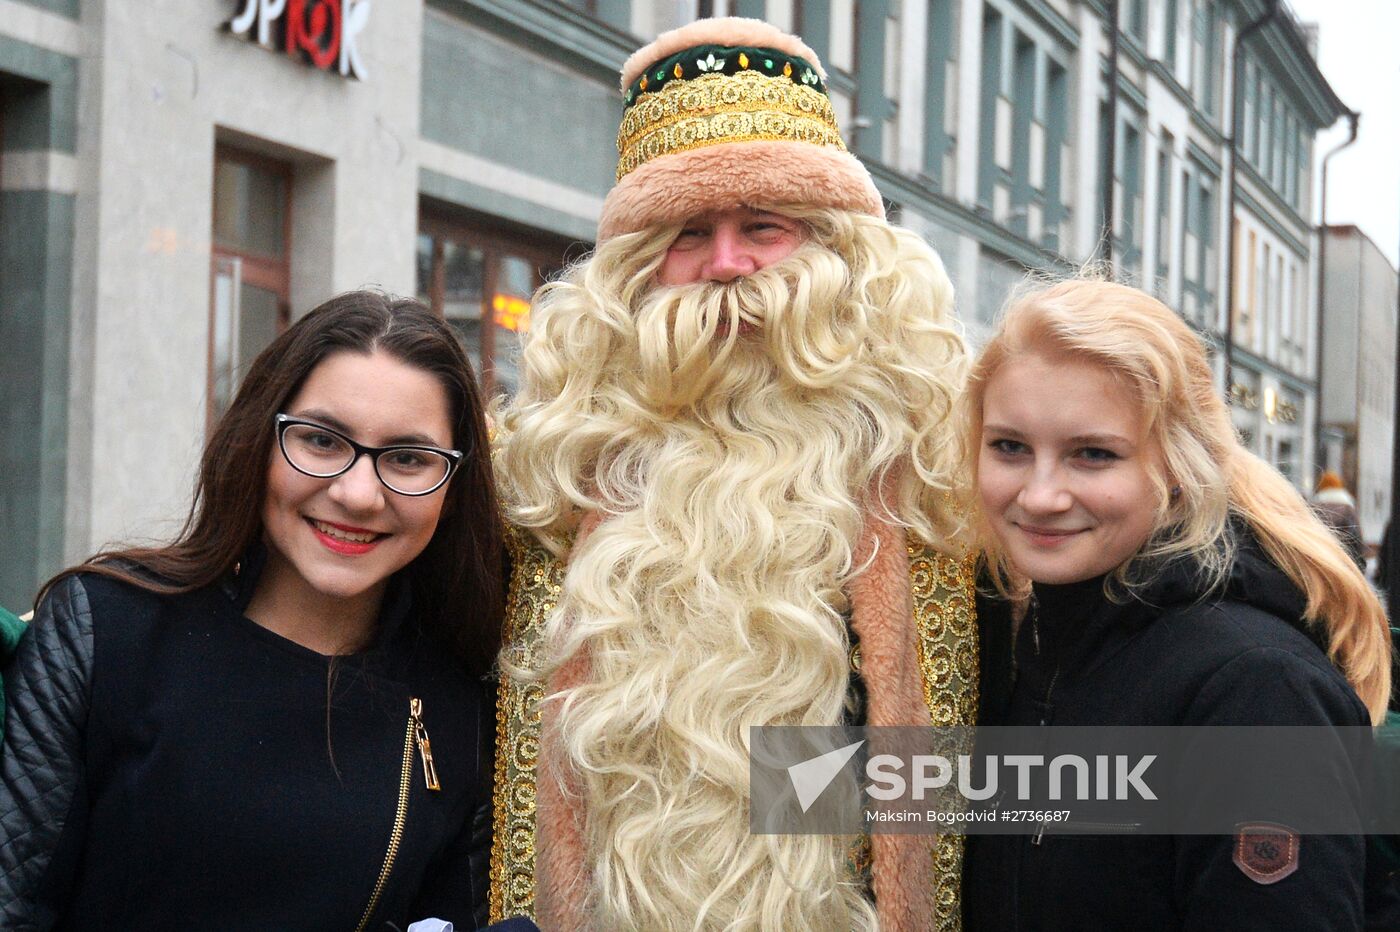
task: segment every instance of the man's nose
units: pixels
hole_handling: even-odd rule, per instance
[[[751,251],[738,230],[725,225],[718,225],[713,233],[711,240],[711,250],[704,272],[704,277],[709,280],[719,282],[727,282],[751,274],[757,270],[757,265]]]

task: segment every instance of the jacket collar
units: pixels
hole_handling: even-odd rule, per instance
[[[1032,615],[1021,629],[1028,639],[1038,630],[1042,655],[1058,659],[1070,669],[1086,669],[1085,664],[1096,666],[1117,651],[1107,647],[1117,636],[1146,627],[1157,619],[1200,602],[1226,601],[1243,603],[1271,614],[1299,630],[1326,651],[1318,630],[1304,621],[1305,597],[1284,572],[1272,561],[1247,523],[1233,518],[1225,531],[1234,545],[1234,557],[1221,587],[1208,591],[1194,559],[1174,558],[1140,571],[1149,582],[1111,601],[1104,593],[1104,577],[1065,586],[1033,586],[1037,601],[1035,627],[1031,628]]]
[[[221,580],[219,587],[240,614],[245,613],[268,559],[268,547],[258,538],[248,549],[233,570]],[[370,650],[380,648],[396,637],[410,613],[412,604],[412,587],[405,573],[399,572],[389,580]]]

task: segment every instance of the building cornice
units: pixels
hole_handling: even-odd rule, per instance
[[[1328,127],[1351,110],[1340,99],[1323,74],[1308,47],[1300,26],[1290,11],[1284,8],[1268,25],[1248,41],[1250,53],[1257,61],[1266,66],[1278,85],[1287,91],[1316,129]],[[1238,16],[1237,23],[1250,22],[1268,12],[1271,0],[1233,0]]]
[[[1262,374],[1266,372],[1273,375],[1282,383],[1304,396],[1316,392],[1317,384],[1315,380],[1291,371],[1247,348],[1243,347],[1236,343],[1232,349],[1232,356],[1236,363],[1244,362],[1248,368]]]
[[[641,44],[640,40],[564,3],[545,0],[427,0],[428,6],[522,43],[535,50],[572,64],[594,77],[616,86],[621,68],[628,56]]]
[[[1300,213],[1283,199],[1271,184],[1267,182],[1254,166],[1241,157],[1238,162],[1238,171],[1241,176],[1262,192],[1273,214],[1292,224],[1296,229],[1294,236],[1306,236],[1314,228]]]
[[[923,186],[919,181],[878,163],[866,161],[866,165],[882,194],[899,205],[913,209],[942,226],[967,236],[1029,269],[1041,269],[1072,272],[1077,265],[1061,254],[1046,249],[998,224],[989,217],[946,195]]]
[[[1181,84],[1163,62],[1157,59],[1152,59],[1148,65],[1148,70],[1151,75],[1157,78],[1168,91],[1188,110],[1195,110],[1195,104],[1186,88]]]
[[[1259,222],[1288,246],[1301,259],[1307,261],[1311,251],[1306,243],[1294,232],[1289,230],[1282,224],[1274,213],[1269,210],[1245,187],[1240,186],[1237,191],[1238,207],[1248,210]]]
[[[1015,7],[1029,14],[1043,27],[1053,34],[1070,49],[1077,49],[1080,41],[1079,32],[1067,19],[1044,0],[1015,0]]]
[[[1223,175],[1223,167],[1219,159],[1202,147],[1194,140],[1188,138],[1186,142],[1187,155],[1195,160],[1218,180]]]

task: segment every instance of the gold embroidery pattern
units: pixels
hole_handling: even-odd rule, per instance
[[[873,855],[871,839],[868,833],[856,836],[848,848],[846,866],[848,880],[869,893],[873,888]]]
[[[707,75],[684,82],[672,82],[653,94],[644,95],[625,113],[618,135],[619,161],[616,176],[619,180],[644,163],[658,157],[720,143],[759,140],[797,141],[844,148],[829,98],[817,90],[750,70],[730,75]]]
[[[912,534],[907,538],[915,625],[919,640],[919,657],[925,696],[935,726],[974,725],[976,720],[979,670],[975,602],[975,578],[974,557],[957,559],[940,554]],[[940,835],[934,853],[936,932],[961,932],[961,870],[965,838],[955,835]]]
[[[493,923],[513,915],[534,917],[536,768],[539,754],[540,722],[538,706],[543,690],[537,685],[524,686],[504,676],[499,688],[497,707],[497,748],[494,785],[494,834],[491,862],[490,916]],[[564,566],[526,531],[508,525],[506,539],[513,565],[507,600],[504,637],[515,662],[529,669],[535,665],[545,622],[557,603],[564,575]]]

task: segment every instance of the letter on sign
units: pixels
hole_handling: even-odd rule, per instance
[[[288,55],[305,60],[320,70],[338,70],[341,75],[362,80],[368,76],[356,40],[365,29],[370,15],[371,0],[242,0],[242,9],[226,24],[233,34],[247,37],[266,47],[283,47]]]

